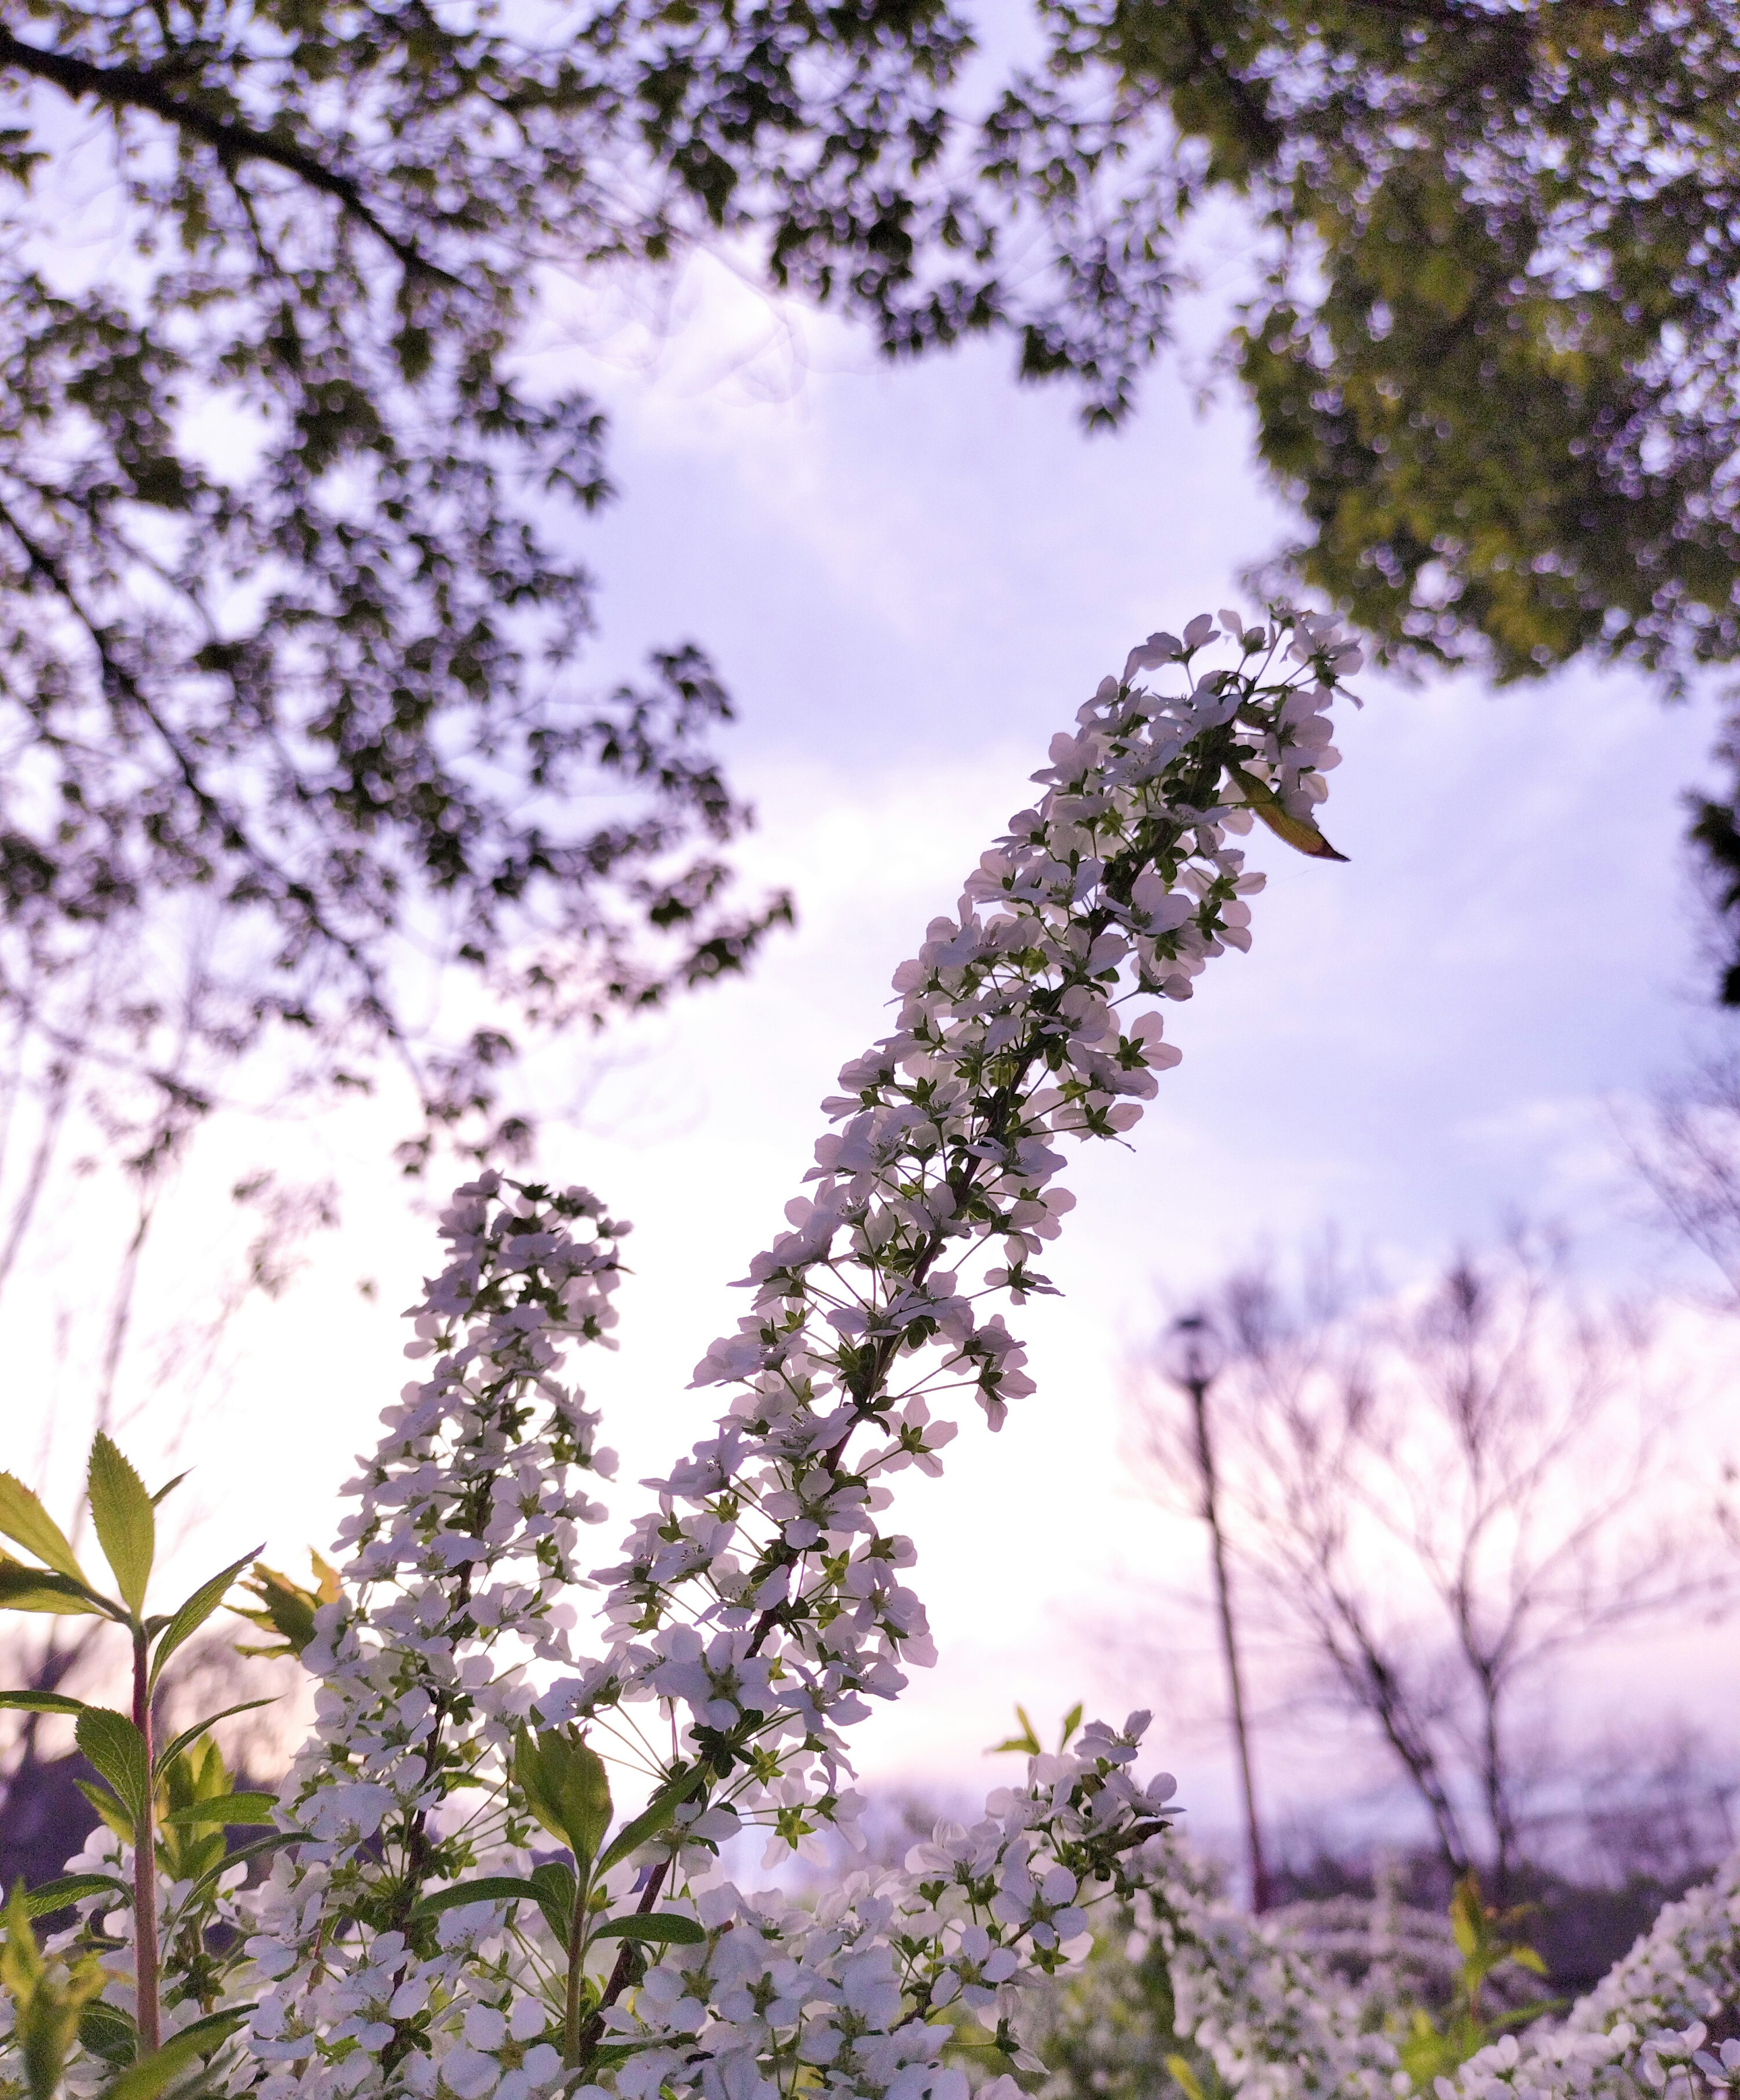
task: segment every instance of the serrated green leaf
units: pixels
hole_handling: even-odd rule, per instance
[[[45,1713],[79,1714],[86,1710],[85,1703],[63,1695],[45,1692],[18,1691],[0,1692],[0,1708]]]
[[[169,1619],[156,1644],[150,1670],[149,1684],[153,1688],[164,1666],[173,1653],[219,1608],[224,1595],[255,1555],[252,1553],[244,1555],[196,1590]]]
[[[33,1492],[9,1472],[0,1472],[0,1533],[22,1546],[46,1567],[87,1587],[85,1577],[70,1543]]]
[[[86,2049],[118,2068],[131,2063],[137,2052],[138,2036],[135,2023],[121,2009],[99,1999],[86,2006],[80,2014],[77,2029],[79,2041]]]
[[[88,1708],[78,1718],[75,1736],[81,1751],[111,1789],[136,1828],[144,1819],[151,1784],[150,1759],[145,1739],[130,1718],[108,1709]]]
[[[89,1471],[90,1507],[96,1534],[124,1600],[135,1615],[142,1613],[155,1551],[155,1515],[152,1499],[136,1471],[108,1436],[99,1431],[92,1445]]]
[[[677,1912],[656,1912],[610,1918],[592,1929],[589,1936],[592,1940],[624,1939],[663,1944],[696,1944],[705,1941],[706,1931],[698,1921]]]
[[[24,1915],[32,1918],[51,1913],[88,1897],[109,1890],[126,1894],[126,1885],[116,1877],[96,1874],[82,1874],[62,1877],[26,1891],[24,1897]]]

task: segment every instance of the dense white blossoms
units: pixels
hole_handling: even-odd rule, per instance
[[[1175,1998],[1177,2032],[1207,2054],[1227,2087],[1250,2100],[1295,2100],[1330,2093],[1381,2100],[1411,2089],[1381,2017],[1392,2009],[1339,1977],[1282,1924],[1250,1920],[1211,1894],[1205,1877],[1174,1846],[1155,1845],[1148,1882],[1135,1904],[1139,1926],[1163,1947]],[[1740,2001],[1740,1855],[1733,1856],[1711,1881],[1666,1908],[1632,1952],[1562,2018],[1543,2018],[1519,2034],[1505,2035],[1435,2084],[1438,2100],[1636,2100],[1673,2091],[1693,2100],[1733,2084],[1740,2054],[1731,2042],[1711,2049],[1706,2023],[1733,2014]]]
[[[564,2055],[633,2100],[661,2089],[747,2100],[803,2080],[872,2100],[952,2092],[930,2013],[959,2001],[1009,2021],[1022,1983],[1086,1945],[1092,1905],[1131,1890],[1170,1789],[1129,1777],[1143,1715],[1117,1733],[1098,1725],[967,1830],[941,1833],[898,1876],[857,1881],[817,1913],[718,1882],[717,1848],[748,1823],[763,1826],[770,1861],[853,1820],[844,1732],[933,1656],[906,1539],[881,1529],[892,1476],[913,1464],[933,1473],[955,1428],[932,1411],[945,1397],[971,1396],[994,1427],[1032,1386],[1000,1305],[1051,1287],[1037,1264],[1073,1200],[1057,1183],[1065,1140],[1125,1133],[1173,1062],[1156,1004],[1186,996],[1210,959],[1249,943],[1247,897],[1262,885],[1228,840],[1259,814],[1306,849],[1328,852],[1310,818],[1333,754],[1326,712],[1350,654],[1328,624],[1303,616],[1252,627],[1228,615],[1148,640],[1053,743],[1041,787],[896,977],[897,1028],[844,1071],[806,1193],[745,1279],[751,1308],[695,1373],[731,1393],[716,1428],[672,1471],[602,1582],[605,1645],[588,1660],[570,1649],[577,1526],[598,1516],[585,1476],[608,1471],[591,1416],[556,1375],[565,1344],[604,1333],[619,1232],[589,1195],[476,1182],[443,1222],[452,1258],[415,1317],[433,1377],[407,1388],[356,1489],[345,1602],[326,1608],[307,1661],[321,1677],[318,1727],[283,1793],[288,1846],[263,1897],[250,1949],[264,1982],[249,2041],[271,2100],[377,2090],[520,2098],[558,2078],[553,1912],[526,1899],[535,1835],[511,1774],[514,1727],[575,1723],[664,1811],[601,1860],[588,1917],[686,1939],[619,1939],[586,1975],[574,1955]],[[496,1885],[443,1910],[440,1894],[482,1871]]]
[[[966,1826],[943,1825],[895,1872],[856,1874],[813,1908],[725,1880],[720,1850],[753,1826],[769,1864],[854,1825],[846,1732],[933,1657],[909,1541],[882,1525],[900,1471],[938,1472],[956,1427],[940,1410],[970,1400],[995,1427],[1033,1388],[1003,1308],[1052,1287],[1038,1264],[1074,1201],[1059,1182],[1068,1141],[1124,1136],[1176,1057],[1159,1017],[1226,949],[1248,947],[1253,874],[1233,844],[1258,818],[1306,853],[1331,854],[1313,819],[1334,763],[1328,708],[1357,655],[1326,620],[1286,614],[1253,626],[1226,612],[1143,643],[1053,742],[1039,787],[895,977],[895,1028],[842,1072],[804,1192],[743,1280],[748,1309],[697,1365],[695,1383],[725,1391],[715,1426],[663,1478],[609,1567],[580,1550],[614,1463],[562,1363],[570,1346],[608,1339],[620,1227],[592,1196],[482,1177],[460,1190],[441,1227],[450,1258],[413,1316],[424,1377],[406,1388],[354,1486],[341,1598],[316,1615],[317,1725],[281,1791],[278,1863],[264,1888],[233,1899],[252,1962],[245,2041],[214,2067],[227,2089],[273,2100],[529,2100],[559,2089],[579,2100],[967,2099],[967,2076],[942,2058],[952,2018],[969,2011],[1024,2073],[1021,2017],[1034,1982],[1079,1960],[1108,1904],[1134,1904],[1168,1953],[1180,2021],[1231,2087],[1271,2100],[1319,2093],[1385,2100],[1403,2074],[1366,2008],[1300,1946],[1213,1903],[1163,1835],[1172,1782],[1133,1776],[1146,1714],[1089,1727]],[[1735,1992],[1740,1882],[1733,1870],[1681,1905],[1570,2018],[1482,2052],[1440,2100],[1580,2100],[1740,2076],[1703,2023]],[[577,1635],[576,1595],[597,1589],[597,1632]],[[612,1791],[646,1807],[613,1824]]]

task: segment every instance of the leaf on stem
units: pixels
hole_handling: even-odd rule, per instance
[[[242,1712],[251,1710],[275,1702],[275,1698],[268,1697],[241,1702],[203,1718],[180,1733],[161,1751],[156,1761],[156,1769],[161,1772],[174,1758],[195,1741],[218,1721]]]
[[[0,1555],[0,1608],[66,1615],[102,1615],[104,1608],[77,1579],[54,1571],[33,1568],[6,1555]]]
[[[244,1555],[196,1590],[171,1616],[158,1640],[150,1671],[149,1685],[154,1688],[164,1666],[170,1657],[220,1606],[223,1596],[254,1556],[252,1553]]]
[[[1240,766],[1229,768],[1253,814],[1283,840],[1307,856],[1346,862],[1347,857],[1336,850],[1310,819],[1293,815],[1269,788]]]
[[[677,1808],[697,1789],[703,1779],[705,1768],[698,1766],[672,1780],[656,1794],[642,1813],[621,1829],[598,1861],[598,1873],[605,1874],[624,1860],[641,1845],[667,1828],[673,1822]]]
[[[160,1820],[172,1825],[206,1824],[236,1825],[272,1824],[277,1796],[267,1792],[245,1791],[217,1794],[166,1812]]]
[[[165,2087],[244,2021],[247,2014],[239,2010],[227,2010],[183,2030],[155,2051],[135,2062],[101,2091],[99,2100],[154,2100]]]
[[[75,1733],[79,1749],[112,1791],[135,1829],[144,1820],[151,1785],[150,1759],[145,1738],[129,1718],[109,1710],[90,1707],[79,1717]]]
[[[667,1912],[617,1917],[607,1920],[593,1928],[590,1936],[593,1940],[623,1939],[664,1944],[698,1944],[706,1940],[705,1930],[697,1920],[679,1913]]]
[[[412,1917],[432,1916],[474,1903],[539,1900],[540,1892],[534,1882],[517,1877],[496,1876],[459,1883],[422,1898],[412,1908]]]
[[[565,1955],[570,1952],[574,1914],[578,1895],[578,1881],[573,1868],[563,1861],[546,1861],[535,1867],[530,1878],[539,1906],[553,1935]]]
[[[529,1811],[544,1829],[568,1845],[580,1862],[589,1864],[597,1854],[611,1822],[612,1802],[607,1774],[602,1762],[577,1728],[570,1726],[531,1730],[522,1727],[515,1736],[513,1773]]]
[[[126,1895],[126,1885],[116,1877],[99,1874],[68,1875],[42,1884],[23,1895],[24,1914],[30,1918],[47,1915],[86,1898],[113,1890]]]
[[[0,1532],[24,1548],[49,1568],[85,1586],[88,1586],[68,1540],[49,1515],[35,1493],[10,1473],[0,1472]]]
[[[51,1692],[20,1690],[0,1692],[0,1708],[44,1713],[80,1714],[86,1710],[85,1703],[66,1696]]]
[[[152,1498],[136,1471],[105,1433],[99,1432],[92,1444],[89,1470],[90,1507],[98,1538],[126,1604],[135,1616],[142,1613],[155,1550],[155,1517]]]

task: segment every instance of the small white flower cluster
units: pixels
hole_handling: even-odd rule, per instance
[[[346,1601],[322,1608],[304,1662],[319,1677],[316,1727],[282,1789],[280,1823],[299,1833],[258,1895],[249,1952],[265,1985],[248,2035],[269,2096],[343,2094],[385,2082],[426,2095],[440,2080],[461,2100],[494,2089],[513,2100],[557,2076],[560,2058],[540,2040],[548,2016],[497,1960],[480,1963],[477,1948],[499,1913],[480,1905],[446,1914],[434,1952],[417,1955],[407,1935],[418,1899],[484,1858],[522,1858],[523,1817],[516,1822],[503,1780],[512,1727],[531,1712],[539,1677],[571,1667],[578,1529],[605,1515],[585,1485],[614,1471],[615,1454],[595,1447],[597,1418],[556,1374],[567,1344],[609,1340],[620,1226],[587,1191],[520,1188],[491,1173],[460,1189],[439,1226],[451,1258],[417,1308],[409,1357],[434,1358],[429,1379],[406,1386],[378,1449],[349,1490],[357,1504],[344,1527]]]
[[[908,1855],[903,1872],[852,1875],[812,1911],[767,1893],[751,1899],[727,1884],[702,1890],[694,1899],[707,1942],[675,1952],[606,2022],[612,2036],[636,2051],[615,2072],[615,2091],[628,2100],[654,2100],[658,2093],[704,2095],[704,2100],[771,2100],[796,2089],[901,2100],[966,2100],[965,2077],[939,2060],[952,2030],[930,2016],[958,2003],[994,2031],[1020,2067],[1038,2069],[1015,2039],[1024,1984],[1086,1952],[1094,1908],[1134,1888],[1174,1788],[1169,1775],[1139,1786],[1127,1773],[1149,1716],[1139,1713],[1118,1733],[1095,1723],[1073,1753],[1031,1760],[1028,1786],[993,1793],[982,1821],[970,1829],[945,1824]],[[998,2100],[1016,2100],[1017,2088],[1004,2079]]]
[[[619,1638],[587,1672],[541,1701],[546,1715],[588,1718],[648,1698],[687,1710],[681,1749],[710,1767],[716,1795],[770,1831],[769,1862],[824,1823],[850,1823],[843,1730],[904,1688],[905,1666],[934,1660],[923,1604],[901,1577],[915,1558],[910,1542],[879,1528],[892,1473],[912,1463],[934,1474],[956,1427],[932,1413],[943,1396],[970,1392],[996,1428],[1011,1401],[1033,1391],[1022,1348],[993,1303],[1053,1288],[1035,1264],[1075,1199],[1058,1185],[1063,1139],[1117,1138],[1136,1123],[1161,1071],[1178,1060],[1152,1005],[1126,1026],[1128,1002],[1185,997],[1209,959],[1249,943],[1248,897],[1262,885],[1225,835],[1249,828],[1253,795],[1302,823],[1334,753],[1326,717],[1339,674],[1359,660],[1328,622],[1290,614],[1254,627],[1230,612],[1148,640],[1053,741],[1037,805],[1023,810],[892,982],[901,999],[896,1031],[844,1069],[806,1195],[787,1206],[788,1230],[750,1264],[753,1308],[697,1366],[695,1383],[733,1388],[716,1429],[660,1483],[661,1501],[630,1533],[605,1611]],[[1131,682],[1161,666],[1183,674],[1165,695]]]
[[[1230,2089],[1266,2100],[1302,2100],[1307,2095],[1347,2093],[1373,2099],[1410,2090],[1391,2040],[1363,1994],[1345,1984],[1282,1923],[1246,1919],[1212,1894],[1176,1848],[1156,1846],[1158,1868],[1135,1904],[1139,1923],[1165,1949],[1174,1996],[1177,2032],[1203,2049]],[[1435,2084],[1437,2100],[1649,2100],[1650,2095],[1679,2092],[1688,2100],[1733,2088],[1740,2074],[1740,2045],[1708,2049],[1707,2022],[1740,2005],[1740,1853],[1707,1883],[1666,1908],[1632,1952],[1562,2019],[1543,2017],[1519,2034],[1504,2034]]]
[[[705,1939],[630,1958],[594,1981],[584,2058],[630,2098],[690,2087],[716,2100],[770,2100],[785,2071],[868,2100],[949,2093],[931,2008],[991,2002],[1007,2023],[1020,1982],[1086,1945],[1088,1905],[1123,1893],[1171,1788],[1130,1780],[1138,1728],[1090,1727],[1070,1757],[1037,1761],[1028,1789],[994,1797],[983,1824],[921,1847],[905,1876],[861,1882],[820,1917],[704,1884],[742,1821],[761,1822],[777,1857],[852,1822],[843,1729],[904,1686],[902,1665],[932,1659],[922,1604],[901,1579],[914,1550],[876,1523],[901,1467],[934,1471],[954,1429],[929,1411],[940,1392],[971,1390],[995,1427],[1029,1384],[1019,1344],[985,1300],[1051,1288],[1033,1264],[1069,1207],[1058,1141],[1126,1132],[1176,1055],[1152,1010],[1125,1030],[1127,1000],[1183,996],[1211,957],[1249,943],[1247,896],[1262,885],[1226,840],[1266,805],[1305,829],[1331,749],[1326,712],[1350,655],[1328,623],[1291,615],[1253,627],[1229,615],[1149,640],[1054,741],[1038,805],[1021,812],[896,980],[898,1030],[848,1068],[791,1229],[751,1265],[754,1308],[696,1373],[737,1392],[716,1432],[671,1474],[606,1581],[607,1652],[582,1665],[566,1643],[575,1522],[596,1519],[579,1476],[608,1471],[588,1414],[554,1375],[562,1346],[607,1328],[617,1231],[592,1198],[480,1180],[443,1224],[453,1256],[416,1319],[434,1377],[408,1389],[356,1489],[347,1595],[318,1621],[319,1727],[284,1790],[284,1823],[300,1833],[266,1888],[249,1952],[266,1983],[248,2037],[271,2100],[385,2091],[518,2098],[555,2077],[554,2027],[534,2018],[555,1971],[531,1906],[482,1900],[416,1920],[419,1899],[478,1869],[525,1873],[529,1833],[503,1760],[513,1723],[588,1722],[601,1747],[681,1805],[598,1886],[609,1912],[675,1905]],[[1131,682],[1162,665],[1177,674],[1160,695]]]

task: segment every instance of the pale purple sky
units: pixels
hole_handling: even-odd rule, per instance
[[[644,646],[692,636],[713,651],[742,708],[725,755],[762,816],[744,878],[791,884],[802,917],[752,975],[573,1061],[592,1086],[584,1117],[551,1138],[548,1164],[637,1221],[618,1357],[593,1377],[630,1479],[663,1466],[705,1423],[711,1401],[684,1390],[689,1368],[738,1307],[726,1286],[771,1234],[804,1168],[836,1066],[882,1030],[888,977],[1015,807],[1051,734],[1142,635],[1241,598],[1235,576],[1284,529],[1285,512],[1260,484],[1236,404],[1200,417],[1175,371],[1157,373],[1123,435],[1085,439],[1067,391],[1016,390],[1002,345],[890,372],[846,331],[807,323],[794,340],[715,265],[695,271],[668,342],[647,344],[594,315],[541,360],[543,371],[592,384],[613,416],[612,474],[624,493],[596,532],[603,673],[629,668]],[[1703,770],[1710,711],[1664,708],[1634,679],[1582,673],[1495,696],[1471,677],[1410,688],[1363,676],[1324,823],[1349,864],[1310,864],[1259,836],[1253,952],[1218,963],[1168,1030],[1187,1053],[1126,1152],[1102,1146],[1066,1177],[1081,1199],[1052,1268],[1067,1295],[1020,1312],[1041,1386],[996,1440],[970,1425],[942,1484],[901,1476],[943,1661],[861,1737],[866,1774],[972,1785],[1015,1699],[1051,1714],[1081,1694],[1113,1708],[1158,1702],[1152,1672],[1106,1657],[1094,1627],[1197,1564],[1189,1531],[1157,1525],[1129,1489],[1117,1449],[1120,1365],[1174,1303],[1265,1238],[1284,1242],[1333,1221],[1401,1286],[1522,1208],[1584,1229],[1597,1277],[1645,1283],[1672,1268],[1669,1252],[1630,1220],[1611,1119],[1705,1029],[1680,848],[1681,792]],[[202,1560],[267,1539],[282,1565],[332,1532],[334,1485],[402,1377],[392,1317],[429,1262],[431,1242],[377,1167],[379,1124],[362,1111],[293,1147],[344,1171],[347,1222],[283,1304],[249,1315],[202,1476]],[[1228,1807],[1224,1759],[1197,1733],[1171,1751],[1163,1712],[1153,1741],[1209,1821]],[[1732,1691],[1732,1663],[1709,1647],[1659,1661],[1706,1704]],[[215,1145],[188,1193],[231,1179],[253,1138]],[[1732,1345],[1712,1327],[1694,1345],[1711,1363]],[[373,1306],[353,1289],[363,1269],[381,1284]],[[1320,1782],[1273,1772],[1278,1794]]]

